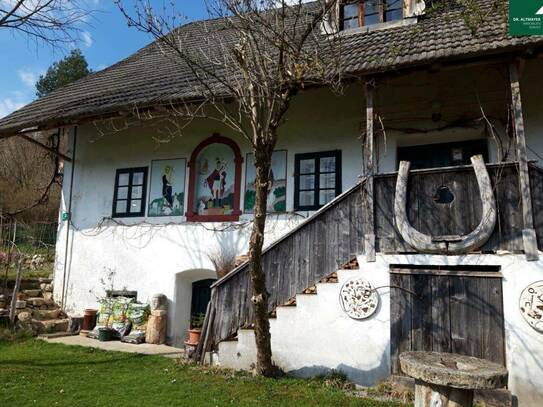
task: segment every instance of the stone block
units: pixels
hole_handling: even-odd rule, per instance
[[[37,333],[47,333],[62,332],[66,332],[68,328],[69,320],[67,319],[57,319],[53,320],[48,320],[42,321],[36,320],[32,320],[32,325],[34,329]]]
[[[53,292],[53,285],[51,284],[45,284],[43,289],[42,287],[42,291],[47,292]]]
[[[15,315],[19,315],[21,313],[25,312],[32,313],[33,310],[29,308],[23,308],[19,309],[16,309],[15,314]]]
[[[47,304],[49,304],[52,300],[53,302],[53,293],[51,292],[43,292],[43,297]]]
[[[39,297],[41,294],[41,290],[37,289],[27,289],[29,290],[24,290],[23,293],[28,297]]]
[[[17,317],[20,322],[25,323],[30,322],[32,319],[32,313],[27,311],[22,312],[18,313]]]
[[[57,309],[55,310],[34,310],[33,314],[35,319],[42,320],[47,320],[58,319],[61,313],[61,309]]]
[[[27,302],[23,300],[17,300],[16,303],[16,309],[19,309],[26,308],[27,304]]]
[[[167,315],[167,312],[163,310],[156,310],[151,312],[148,323],[146,331],[146,342],[152,344],[164,344],[166,341]]]
[[[33,298],[29,298],[27,299],[27,303],[35,307],[40,307],[45,304],[45,300],[43,298],[39,297],[35,297]]]

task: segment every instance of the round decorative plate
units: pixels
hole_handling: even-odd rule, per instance
[[[520,311],[524,318],[530,326],[539,332],[543,334],[543,280],[531,284],[524,289],[521,294],[519,304]]]
[[[379,295],[369,282],[363,278],[353,278],[344,283],[340,291],[340,302],[343,310],[348,316],[354,319],[365,319],[374,314],[377,309],[379,302]]]

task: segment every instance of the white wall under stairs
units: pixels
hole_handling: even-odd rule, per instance
[[[317,294],[297,294],[296,299],[296,306],[281,306],[277,308],[277,318],[270,320],[273,358],[275,363],[286,372],[295,376],[308,377],[328,372],[333,369],[343,371],[355,384],[372,385],[388,376],[390,363],[390,333],[389,276],[386,271],[379,271],[366,263],[361,263],[361,268],[356,270],[338,270],[338,283],[317,283]],[[344,282],[353,277],[365,277],[375,287],[386,286],[378,290],[380,298],[380,305],[376,313],[366,320],[355,320],[348,317],[342,309],[339,300],[339,292]],[[252,369],[256,360],[256,352],[253,329],[238,330],[238,340],[219,343],[219,362],[222,367],[238,369]]]

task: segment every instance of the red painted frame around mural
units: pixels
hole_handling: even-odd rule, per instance
[[[241,190],[241,175],[243,159],[238,145],[231,139],[220,135],[216,133],[202,142],[196,147],[191,156],[188,164],[189,170],[189,186],[187,208],[186,217],[188,221],[205,222],[238,221],[241,214],[240,206]],[[218,143],[227,145],[233,150],[235,158],[234,198],[233,213],[229,215],[200,215],[195,211],[194,204],[194,199],[196,191],[196,178],[197,174],[196,167],[196,160],[200,152],[206,147],[214,143]]]

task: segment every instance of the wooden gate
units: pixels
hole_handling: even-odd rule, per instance
[[[391,266],[391,370],[394,375],[402,375],[399,363],[399,353],[406,351],[433,351],[458,353],[486,359],[505,365],[505,348],[502,287],[501,275],[498,268],[450,267],[419,267]]]

